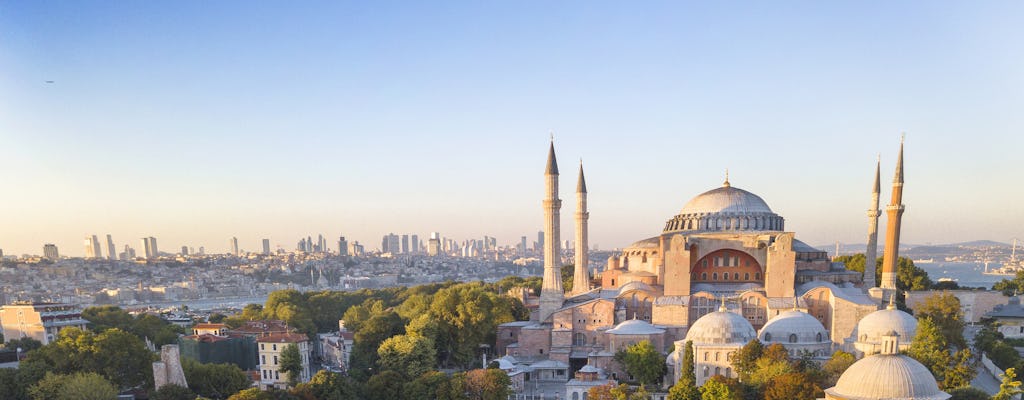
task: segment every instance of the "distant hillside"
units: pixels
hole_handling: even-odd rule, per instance
[[[1011,244],[1007,243],[998,242],[990,240],[978,240],[974,241],[950,244],[950,246],[979,247],[1011,247]]]

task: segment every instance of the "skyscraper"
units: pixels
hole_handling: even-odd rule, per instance
[[[432,232],[429,239],[428,244],[428,256],[435,256],[439,255],[442,251],[442,246],[440,237],[439,232]]]
[[[420,244],[418,237],[418,235],[414,234],[412,235],[411,236],[411,240],[410,249],[412,253],[417,254],[421,251]]]
[[[149,237],[149,239],[151,246],[152,250],[152,254],[151,258],[157,258],[159,257],[159,253],[157,243],[157,239],[154,237]]]
[[[189,255],[189,251],[188,246],[183,245],[181,248],[180,254],[183,256],[187,256]]]
[[[93,259],[100,258],[102,254],[99,254],[99,246],[96,235],[86,236],[84,240],[85,254],[85,258],[89,259]]]
[[[338,254],[342,256],[345,256],[349,254],[349,246],[347,241],[345,237],[341,236],[340,238],[339,236],[338,247]]]
[[[59,254],[57,246],[53,244],[44,244],[43,249],[43,253],[44,257],[50,260],[55,260],[59,259]]]
[[[581,160],[579,171],[576,193],[576,201],[577,199],[575,218],[575,263],[572,294],[581,294],[590,290],[589,281],[588,265],[589,261],[588,254],[588,225],[589,213],[587,207],[587,191],[584,176],[582,161]]]
[[[229,242],[230,248],[231,255],[238,256],[239,254],[238,240],[237,237],[232,237]]]
[[[545,173],[546,193],[543,201],[544,221],[544,268],[540,300],[539,321],[543,322],[550,318],[553,313],[563,305],[564,299],[564,293],[561,278],[561,252],[559,240],[560,224],[560,214],[561,201],[558,197],[558,169],[552,140],[549,151]]]
[[[401,236],[401,253],[403,254],[407,254],[410,252],[409,247],[409,236],[408,234],[404,234],[402,235]]]
[[[108,255],[108,260],[116,260],[117,256],[116,249],[111,234],[107,234],[106,236]]]
[[[899,246],[901,220],[904,209],[902,202],[902,194],[904,182],[903,163],[903,139],[901,138],[900,146],[894,175],[891,200],[886,209],[887,215],[887,232],[884,250],[880,288],[896,290],[896,274]]]
[[[270,243],[269,239],[264,238],[263,240],[262,238],[262,254],[267,255],[271,254],[270,247]]]
[[[157,258],[158,254],[156,238],[154,237],[145,237],[141,238],[140,247],[144,249],[145,259],[153,259]]]
[[[526,235],[521,237],[520,250],[520,254],[518,254],[522,257],[526,257],[527,243],[527,239]]]

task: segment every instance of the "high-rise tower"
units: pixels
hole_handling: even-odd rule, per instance
[[[576,191],[575,236],[575,264],[572,294],[579,294],[584,293],[590,290],[588,268],[589,259],[588,256],[588,225],[589,213],[587,209],[587,191],[584,176],[582,161],[581,160]]]
[[[867,215],[869,219],[868,240],[866,249],[863,282],[863,289],[867,290],[876,286],[875,275],[875,264],[877,257],[877,248],[878,218],[880,214],[879,204],[880,190],[880,157],[876,162],[876,170],[870,206]]]
[[[902,202],[902,194],[904,182],[903,169],[903,139],[901,138],[900,148],[897,161],[893,182],[892,196],[890,203],[886,208],[887,216],[887,232],[884,250],[880,287],[883,289],[896,289],[896,272],[898,256],[898,250],[900,235],[901,220],[904,209]]]
[[[560,213],[561,201],[558,197],[558,169],[552,140],[549,150],[545,172],[546,192],[543,202],[544,218],[544,270],[540,300],[539,321],[543,322],[550,318],[554,311],[563,306],[564,294],[561,279],[561,252],[559,240],[560,228]]]
[[[113,242],[111,233],[106,235],[108,255],[108,260],[117,260],[117,255],[114,243]]]

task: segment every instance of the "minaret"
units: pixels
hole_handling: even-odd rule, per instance
[[[884,250],[880,287],[883,289],[896,289],[896,270],[897,262],[901,220],[904,209],[902,202],[902,194],[904,182],[903,171],[903,138],[901,138],[900,148],[894,177],[891,201],[886,209],[887,215],[887,232]]]
[[[561,279],[560,219],[561,201],[558,197],[558,169],[552,140],[549,151],[545,173],[546,191],[543,202],[544,218],[544,269],[539,308],[539,321],[543,323],[558,309],[562,307],[564,299],[564,294]]]
[[[584,176],[582,161],[581,159],[576,191],[575,236],[575,264],[572,294],[575,295],[584,293],[590,290],[588,267],[589,260],[588,255],[588,225],[589,213],[587,210],[587,191]]]
[[[863,281],[863,289],[867,290],[876,286],[875,273],[877,254],[878,218],[880,214],[879,204],[880,190],[880,156],[876,163],[876,170],[872,194],[870,207],[867,213],[869,220],[868,238],[865,261]]]

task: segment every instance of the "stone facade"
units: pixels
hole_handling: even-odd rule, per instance
[[[161,349],[160,361],[152,363],[154,378],[154,387],[158,389],[163,386],[170,384],[177,385],[183,387],[188,387],[180,360],[179,350],[177,345],[163,345]]]

